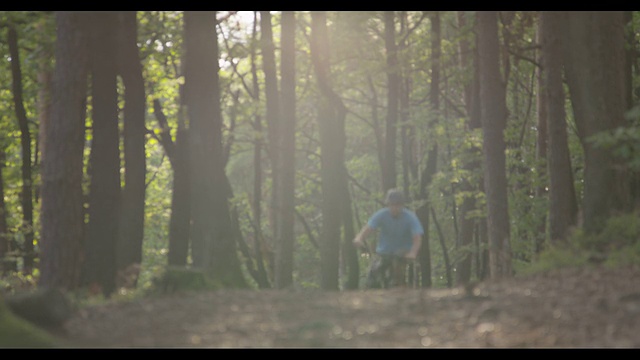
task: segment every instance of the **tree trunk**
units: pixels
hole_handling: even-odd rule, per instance
[[[385,44],[387,67],[387,83],[388,88],[387,95],[387,111],[383,177],[383,190],[385,193],[388,189],[396,187],[396,155],[397,125],[399,94],[399,85],[400,81],[397,54],[397,49],[395,39],[395,16],[393,11],[384,11]]]
[[[20,60],[17,35],[15,28],[11,25],[8,30],[8,42],[11,59],[12,87],[14,107],[21,135],[22,163],[21,169],[22,175],[22,186],[21,201],[23,216],[21,228],[24,238],[24,262],[23,273],[30,274],[33,268],[35,255],[34,246],[33,213],[33,199],[31,157],[31,135],[25,110],[23,100],[23,96],[22,75],[20,65]]]
[[[59,287],[70,290],[78,288],[81,266],[84,216],[82,187],[85,108],[88,66],[87,29],[84,18],[85,14],[78,12],[60,12],[56,14],[57,30],[57,39],[55,49],[56,62],[53,76],[51,121],[46,127],[45,156],[42,163],[41,254],[39,285],[43,287]]]
[[[629,210],[630,196],[626,167],[617,159],[613,157],[610,150],[596,147],[589,141],[590,137],[604,131],[613,129],[624,124],[625,97],[624,92],[624,39],[623,12],[563,12],[561,21],[565,61],[564,63],[577,127],[584,151],[585,158],[583,212],[583,227],[589,233],[596,233],[602,229],[606,220],[613,212]]]
[[[311,56],[321,94],[318,118],[320,134],[321,158],[321,175],[323,200],[322,205],[322,215],[323,221],[321,239],[321,288],[325,290],[338,290],[340,236],[341,217],[343,208],[342,201],[343,192],[341,191],[343,184],[346,180],[346,169],[344,165],[344,151],[346,143],[344,128],[344,120],[347,112],[342,101],[331,89],[329,56],[330,51],[325,12],[312,12],[311,51]]]
[[[4,149],[0,148],[0,274],[4,274],[16,270],[16,261],[11,258],[14,256],[9,254],[14,250],[11,246],[10,235],[7,222],[7,216],[5,200],[3,170],[5,166],[5,156]]]
[[[634,24],[633,21],[633,11],[625,11],[624,14],[625,38],[625,71],[624,76],[625,84],[625,111],[628,111],[634,107],[633,68],[637,57],[637,50]],[[632,206],[636,210],[640,209],[640,171],[635,169],[630,173],[629,182]]]
[[[122,193],[122,208],[120,220],[120,234],[118,242],[118,270],[123,270],[134,264],[140,264],[142,260],[142,249],[144,233],[145,185],[146,166],[145,149],[145,136],[146,132],[145,121],[145,92],[140,59],[137,46],[137,20],[135,11],[118,12],[118,68],[125,87],[124,127],[124,163],[125,167],[124,186]]]
[[[552,243],[566,239],[569,234],[570,228],[576,224],[577,210],[577,203],[573,180],[573,174],[568,146],[567,127],[565,116],[565,97],[562,78],[562,52],[559,34],[562,19],[557,12],[540,12],[539,24],[542,58],[542,80],[543,85],[541,93],[546,106],[548,129],[548,140],[549,148],[548,161],[549,183],[549,225],[550,239]]]
[[[276,184],[279,184],[280,152],[278,148],[280,133],[280,112],[279,95],[277,79],[277,74],[272,31],[271,16],[269,11],[260,11],[261,27],[261,40],[263,63],[263,67],[265,79],[266,119],[268,130],[268,136],[269,142],[268,151],[271,160],[272,190],[269,211],[270,220],[273,231],[273,239],[279,239],[278,229],[279,203],[280,195],[278,194],[279,188]]]
[[[282,15],[281,42],[282,46],[281,61],[281,113],[282,111],[280,142],[278,149],[281,167],[278,171],[279,185],[280,189],[276,192],[280,195],[277,233],[279,237],[277,241],[275,272],[275,286],[280,289],[290,287],[293,283],[293,257],[295,237],[294,231],[295,213],[295,129],[296,122],[295,63],[295,13],[286,10]]]
[[[544,77],[548,69],[538,65],[535,70],[537,89],[536,95],[537,117],[536,148],[536,161],[535,168],[538,173],[537,177],[540,179],[545,179],[549,171],[547,171],[549,139],[548,124],[547,84]],[[546,233],[547,220],[545,215],[541,222],[534,238],[534,254],[538,254],[542,249],[546,239]],[[545,30],[542,25],[543,21],[543,13],[541,12],[538,18],[538,24],[536,34],[536,41],[539,45],[544,46],[542,43],[545,35]],[[538,186],[534,189],[536,198],[543,198],[547,196],[548,190],[546,185],[546,181],[540,181]],[[546,54],[541,51],[537,51],[537,60],[541,65],[545,60]]]
[[[432,285],[431,275],[430,242],[430,210],[431,206],[429,198],[429,187],[436,172],[437,168],[438,148],[437,143],[434,141],[427,144],[428,153],[427,162],[421,176],[419,197],[423,202],[421,206],[416,210],[416,214],[422,224],[424,229],[424,233],[422,237],[422,245],[418,255],[421,267],[422,286],[426,288]],[[427,125],[430,130],[434,129],[438,121],[439,115],[440,69],[441,37],[440,17],[436,11],[431,18],[432,44],[432,66],[431,71],[432,75],[430,93],[430,103],[433,120]],[[434,135],[431,139],[435,139]]]
[[[189,118],[189,157],[191,186],[190,191],[192,227],[192,255],[195,266],[202,269],[221,284],[232,287],[242,287],[246,285],[241,271],[232,230],[229,206],[225,189],[225,176],[222,140],[222,115],[220,105],[220,96],[218,66],[218,51],[216,31],[216,12],[204,12],[186,11],[184,15],[185,37],[185,97]]]
[[[96,12],[89,15],[91,35],[89,44],[91,52],[92,108],[93,132],[89,170],[90,179],[89,210],[89,218],[86,247],[85,282],[90,285],[99,284],[104,295],[109,297],[115,289],[116,273],[116,255],[119,226],[120,199],[121,195],[119,135],[118,124],[116,45],[117,14],[113,12]]]
[[[475,196],[465,196],[459,208],[459,230],[457,242],[458,249],[462,252],[456,265],[456,284],[467,284],[471,278],[471,265],[473,258],[472,253],[480,251],[477,245],[473,251],[474,232],[476,220],[470,217],[472,213],[476,208]],[[459,42],[460,52],[460,62],[461,70],[472,73],[471,80],[466,83],[464,89],[464,100],[466,111],[468,116],[467,127],[469,131],[478,128],[480,123],[479,95],[477,63],[477,47],[472,45],[464,38]],[[479,162],[472,160],[466,160],[462,166],[466,171],[473,172],[480,167]],[[474,159],[480,150],[474,147],[464,147],[465,159]],[[457,15],[459,29],[468,27],[465,12],[460,11]],[[461,185],[461,190],[466,193],[472,192],[475,188],[466,178]]]
[[[252,207],[254,216],[254,249],[258,273],[262,280],[257,282],[265,288],[270,288],[269,277],[265,263],[265,256],[269,259],[268,264],[273,266],[275,261],[270,261],[274,257],[272,251],[267,247],[263,237],[262,226],[262,184],[263,180],[262,156],[264,144],[262,139],[263,133],[262,119],[258,110],[254,114],[253,128],[254,132],[254,182]],[[260,90],[256,62],[256,46],[258,18],[258,12],[254,10],[254,20],[252,33],[251,52],[251,67],[253,91],[252,98],[258,105],[260,100]],[[272,273],[274,272],[272,267]]]
[[[190,210],[189,187],[188,133],[185,127],[184,114],[184,106],[179,105],[178,116],[178,124],[175,143],[171,138],[168,122],[162,110],[159,100],[155,99],[154,104],[154,113],[160,125],[161,132],[160,134],[161,142],[170,161],[173,173],[171,208],[171,216],[169,226],[169,237],[168,266],[187,266],[190,238]]]
[[[411,197],[410,190],[411,182],[416,178],[411,176],[417,174],[415,165],[413,161],[413,140],[415,136],[414,126],[410,126],[408,123],[410,111],[410,69],[406,68],[405,63],[399,66],[400,71],[399,78],[399,108],[401,127],[401,148],[402,170],[403,188],[405,197],[408,201]],[[400,19],[401,34],[406,34],[407,30],[407,11],[402,11],[399,17]],[[398,45],[398,51],[403,52],[407,48],[406,37],[403,36]]]
[[[505,96],[505,87],[501,79],[499,59],[499,50],[497,13],[492,11],[481,11],[477,13],[478,29],[478,43],[480,74],[480,88],[481,118],[483,130],[484,176],[488,215],[487,220],[489,240],[490,276],[495,279],[512,276],[509,220],[507,190],[506,168],[504,131],[506,124],[507,112]]]
[[[38,85],[37,111],[38,115],[38,135],[35,155],[39,154],[40,164],[35,163],[34,166],[40,166],[45,155],[44,151],[46,138],[46,127],[50,120],[51,115],[51,103],[52,63],[53,53],[47,49],[40,54],[38,61],[38,73],[37,77]],[[41,182],[36,185],[35,198],[35,202],[38,204],[41,191]],[[46,32],[43,28],[42,22],[35,26],[42,35]]]

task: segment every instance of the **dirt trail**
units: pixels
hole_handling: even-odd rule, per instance
[[[136,347],[261,348],[372,348],[376,347],[395,348],[447,347],[460,348],[533,348],[537,347],[570,348],[640,348],[640,268],[619,269],[568,269],[534,276],[478,285],[471,294],[461,289],[438,289],[424,290],[404,289],[333,292],[309,291],[269,291],[229,290],[212,292],[175,294],[124,303],[95,306],[80,310],[65,326],[66,338],[71,347],[126,348]]]

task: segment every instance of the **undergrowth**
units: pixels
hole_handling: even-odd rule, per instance
[[[529,274],[567,267],[587,267],[596,265],[615,268],[632,265],[640,265],[640,213],[635,212],[627,214],[614,216],[608,219],[604,227],[600,232],[593,234],[587,233],[580,229],[574,229],[570,236],[564,241],[556,244],[550,244],[541,252],[536,260],[518,272],[522,274]]]

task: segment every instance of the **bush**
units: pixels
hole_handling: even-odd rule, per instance
[[[524,272],[528,273],[549,270],[562,267],[572,267],[587,266],[593,264],[602,264],[609,267],[616,267],[636,264],[640,264],[640,216],[638,212],[614,216],[608,218],[602,231],[595,234],[587,234],[581,229],[575,230],[565,242],[548,246]]]
[[[205,273],[200,270],[183,267],[177,267],[171,266],[166,268],[165,272],[161,276],[154,279],[151,291],[158,293],[170,293],[182,291],[192,291],[215,290],[221,287],[212,280]]]

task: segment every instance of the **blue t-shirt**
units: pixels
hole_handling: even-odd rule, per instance
[[[396,218],[393,217],[389,208],[385,207],[377,211],[368,221],[368,226],[373,229],[380,229],[376,252],[380,254],[399,255],[406,253],[411,249],[413,241],[413,236],[418,234],[422,235],[424,232],[423,228],[415,213],[405,208],[404,207]]]

